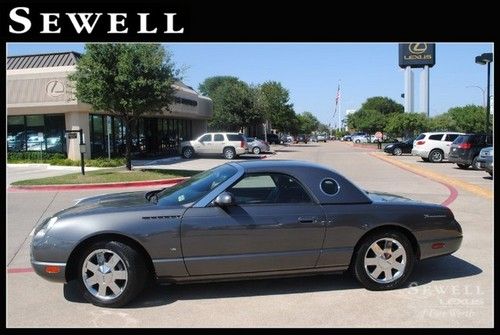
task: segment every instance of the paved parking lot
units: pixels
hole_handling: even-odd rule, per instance
[[[329,142],[285,147],[273,146],[277,154],[264,159],[299,159],[317,162],[334,168],[366,190],[378,190],[434,203],[447,203],[464,229],[464,239],[461,249],[451,256],[424,261],[418,264],[411,278],[409,287],[393,291],[373,292],[363,289],[348,275],[328,275],[312,277],[150,287],[133,305],[120,309],[98,308],[81,300],[73,283],[64,285],[45,281],[29,270],[29,233],[40,220],[73,203],[75,199],[95,194],[121,191],[117,190],[46,192],[7,192],[7,327],[493,327],[493,199],[487,195],[493,193],[493,180],[484,171],[460,170],[450,163],[434,164],[421,162],[419,158],[411,156],[394,157],[385,155],[381,158],[366,149],[353,147],[351,143]],[[185,160],[162,165],[177,169],[192,166],[206,168],[226,162],[221,159]],[[396,162],[416,167],[422,173],[416,174]],[[446,182],[438,182],[432,178],[438,175],[446,177]],[[394,164],[383,159],[394,160]]]

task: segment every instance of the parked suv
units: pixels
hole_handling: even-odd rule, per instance
[[[493,176],[494,163],[493,161],[494,153],[494,149],[492,145],[491,147],[487,147],[482,149],[480,152],[478,160],[479,164],[480,162],[481,169],[485,170],[487,172],[492,176]]]
[[[470,165],[475,170],[481,170],[480,162],[478,160],[481,149],[492,145],[492,137],[484,134],[466,134],[458,137],[454,140],[450,148],[449,157],[449,161],[457,164],[462,169],[467,169]]]
[[[465,133],[451,132],[427,132],[425,133],[421,133],[415,140],[413,144],[412,155],[419,156],[425,161],[429,161],[434,163],[438,163],[443,161],[443,159],[448,159],[448,155],[450,150],[451,144],[457,137]]]
[[[196,140],[180,142],[180,151],[183,158],[191,158],[196,154],[222,154],[227,159],[232,159],[242,154],[248,153],[248,145],[243,135],[239,133],[207,133],[202,135]]]
[[[279,144],[282,142],[277,134],[268,133],[267,135],[266,133],[267,141],[270,144]]]

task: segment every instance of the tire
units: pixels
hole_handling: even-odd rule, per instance
[[[441,150],[435,149],[431,151],[428,158],[430,162],[435,163],[441,163],[443,159],[443,154]]]
[[[228,148],[224,148],[223,152],[224,158],[229,159],[234,159],[236,157],[236,153],[234,148],[230,147],[226,147]]]
[[[137,296],[143,289],[146,283],[150,277],[148,273],[144,259],[138,252],[129,246],[120,242],[114,241],[100,241],[92,245],[84,251],[81,255],[78,266],[78,283],[83,296],[88,301],[97,306],[114,308],[124,306]],[[103,255],[104,265],[99,266],[99,255]],[[112,259],[116,259],[116,264],[111,267],[107,266]],[[96,283],[91,279],[96,276],[100,276]],[[106,272],[105,274],[99,269],[103,266]],[[95,268],[96,273],[92,272],[93,268]],[[113,286],[109,286],[112,282]]]
[[[261,149],[260,148],[256,146],[256,148],[255,146],[252,150],[253,153],[257,155],[261,153]]]
[[[353,258],[352,270],[355,277],[366,289],[377,291],[394,289],[403,286],[411,274],[415,263],[415,253],[411,244],[407,237],[401,232],[393,230],[375,232],[368,236],[362,241]],[[389,251],[385,252],[384,245],[389,246],[384,241],[390,241]],[[375,244],[380,247],[378,249],[380,253],[379,257],[374,251],[376,249]],[[399,268],[398,270],[394,266]]]
[[[479,162],[478,161],[478,156],[476,156],[472,161],[471,166],[473,170],[481,170],[481,167]]]
[[[182,151],[182,157],[186,159],[189,159],[193,157],[194,155],[194,149],[191,147],[184,147]]]
[[[400,148],[394,148],[392,154],[397,156],[401,156],[402,154],[402,149]]]
[[[467,164],[461,164],[457,163],[457,166],[461,169],[468,169],[469,165]]]
[[[359,138],[358,140],[355,140],[355,143],[360,143],[360,142]]]

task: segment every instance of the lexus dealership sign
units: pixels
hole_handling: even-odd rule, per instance
[[[403,43],[399,44],[399,66],[403,68],[410,66],[410,67],[415,68],[427,66],[431,67],[435,65],[435,43],[428,43],[414,42],[412,43]]]

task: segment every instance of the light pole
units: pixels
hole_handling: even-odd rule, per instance
[[[485,108],[486,108],[486,92],[483,88],[479,86],[472,85],[470,86],[466,86],[466,88],[477,88],[481,90],[483,95],[483,102],[482,107]]]
[[[487,134],[489,131],[489,118],[490,104],[490,63],[493,62],[493,53],[484,53],[479,56],[475,56],[475,62],[478,64],[483,65],[487,65],[487,85],[486,89],[487,92],[486,97],[487,95],[486,102],[486,124],[485,128]]]

